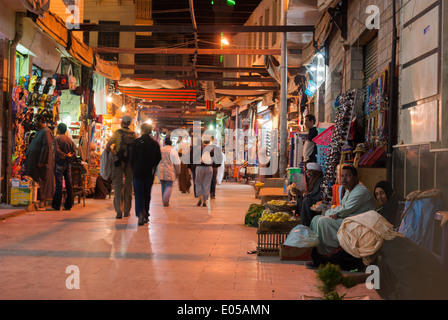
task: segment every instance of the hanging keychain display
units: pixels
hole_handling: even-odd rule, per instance
[[[367,88],[365,105],[366,127],[365,141],[370,148],[381,146],[387,144],[388,134],[387,129],[389,105],[389,67],[386,68],[375,77],[371,79]]]
[[[354,114],[354,106],[357,96],[357,89],[346,92],[348,93],[340,96],[338,100],[336,119],[328,155],[325,164],[325,169],[323,181],[323,201],[326,203],[330,203],[332,199],[332,189],[334,184],[336,183],[338,166],[340,164],[342,148],[347,144],[350,131],[350,126],[352,122]]]

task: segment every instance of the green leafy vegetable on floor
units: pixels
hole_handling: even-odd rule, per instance
[[[258,220],[260,219],[265,208],[263,205],[255,204],[251,204],[245,216],[245,225],[249,226],[250,227],[257,227],[258,225]]]
[[[324,300],[343,300],[346,294],[340,295],[336,290],[337,285],[342,285],[347,288],[351,288],[356,285],[356,281],[350,277],[344,277],[341,272],[339,265],[328,263],[328,264],[320,266],[317,272],[317,277],[322,284],[319,288],[322,291]]]

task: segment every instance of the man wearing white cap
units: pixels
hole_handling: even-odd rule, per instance
[[[309,227],[313,218],[317,213],[310,208],[320,200],[322,196],[321,187],[323,179],[323,175],[321,167],[318,163],[308,163],[306,167],[306,189],[302,196],[297,201],[296,215],[300,215],[301,219],[301,223],[305,226]]]
[[[105,147],[107,152],[111,152],[111,146],[114,145],[113,153],[114,155],[114,167],[112,173],[112,180],[114,191],[114,208],[116,212],[116,218],[121,219],[124,213],[124,217],[128,217],[132,206],[132,187],[133,179],[132,170],[129,161],[129,148],[132,143],[138,136],[129,128],[132,122],[132,118],[126,115],[122,117],[121,128],[115,131]],[[123,176],[124,178],[124,186],[123,183]]]

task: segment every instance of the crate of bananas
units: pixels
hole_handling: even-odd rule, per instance
[[[259,220],[259,225],[258,232],[283,232],[288,233],[295,227],[299,224],[299,221],[295,219],[291,216],[289,212],[273,212],[268,209],[264,210],[260,219]]]
[[[276,213],[277,212],[286,212],[290,214],[295,211],[296,207],[296,203],[283,200],[272,200],[268,202],[263,205],[272,212]]]

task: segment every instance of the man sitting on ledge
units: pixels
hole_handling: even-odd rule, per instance
[[[328,210],[321,215],[315,216],[311,222],[311,230],[318,234],[319,240],[319,244],[317,247],[317,252],[322,255],[330,254],[332,251],[340,246],[337,236],[337,233],[344,219],[349,217],[364,213],[375,209],[375,202],[370,192],[363,184],[359,182],[357,170],[354,166],[347,165],[343,167],[341,175],[341,183],[346,191],[340,205],[332,209]]]

